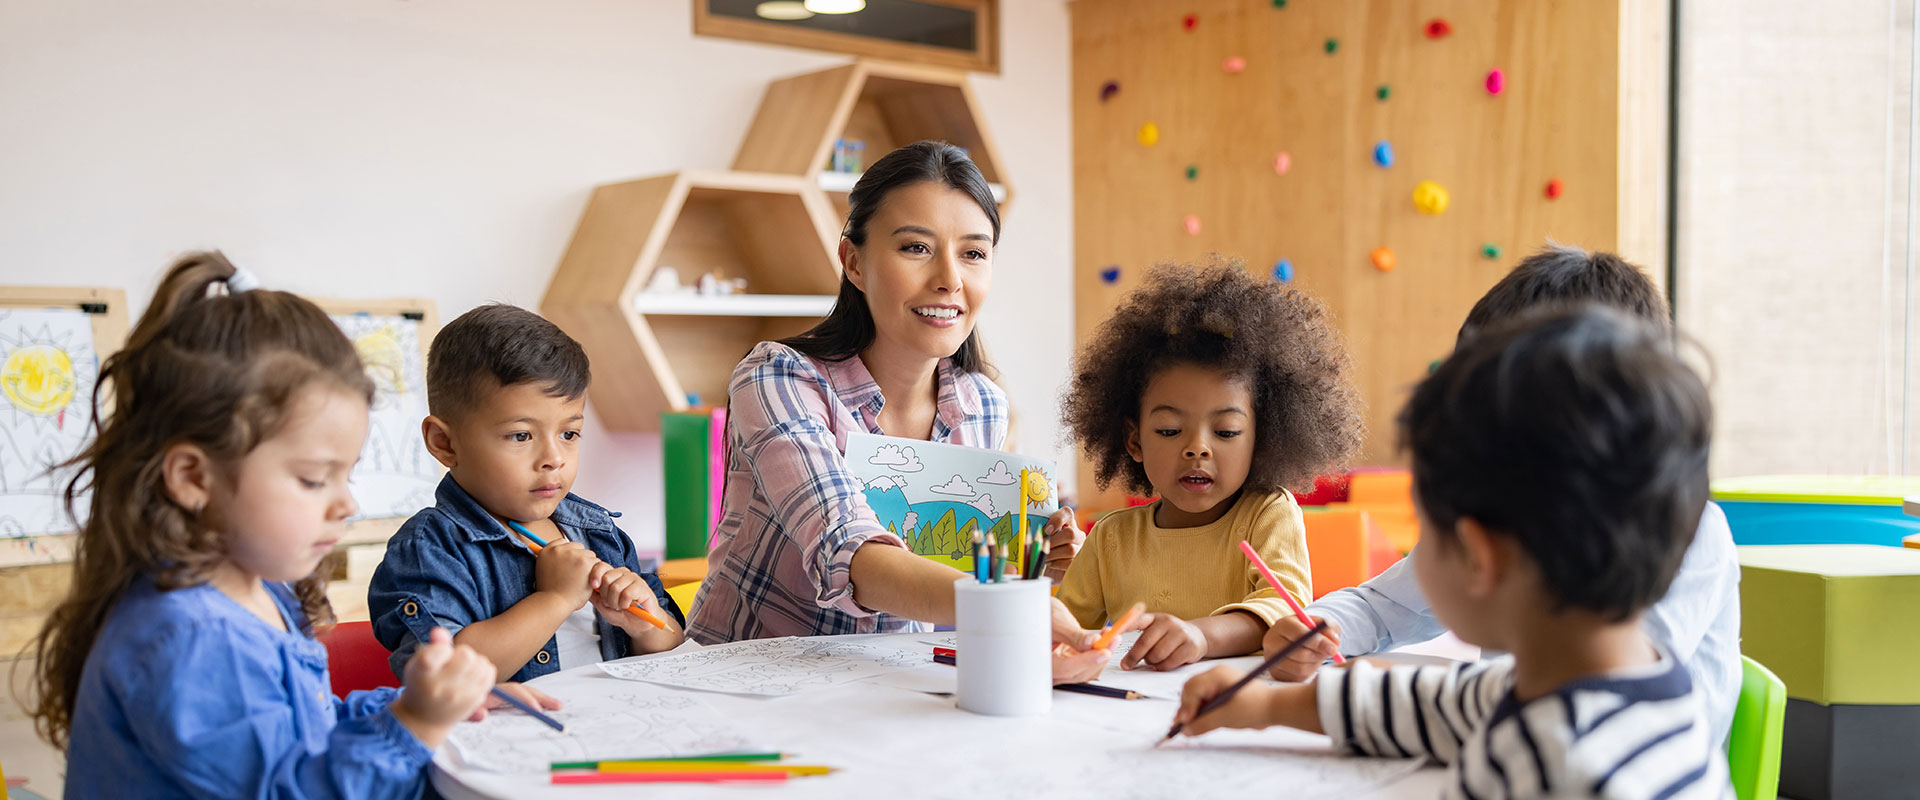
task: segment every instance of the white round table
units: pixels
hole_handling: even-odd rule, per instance
[[[789,762],[835,766],[833,775],[798,778],[773,786],[696,784],[552,786],[544,772],[499,773],[464,764],[453,747],[442,747],[431,774],[434,785],[447,798],[606,798],[646,795],[680,798],[767,796],[805,798],[926,797],[980,800],[996,796],[1033,797],[1163,798],[1269,794],[1293,800],[1436,797],[1444,781],[1444,769],[1401,762],[1333,758],[1326,737],[1280,728],[1257,731],[1221,731],[1153,748],[1168,728],[1176,703],[1166,699],[1123,700],[1056,691],[1049,715],[998,719],[957,710],[951,697],[912,689],[951,689],[953,668],[932,665],[930,640],[945,634],[889,634],[820,638],[926,651],[927,669],[775,698],[717,694],[617,679],[590,665],[539,678],[530,684],[569,703],[566,713],[581,714],[640,692],[691,695],[765,747],[790,754]],[[1175,691],[1184,678],[1222,663],[1250,669],[1257,656],[1197,664],[1158,678]],[[646,753],[645,741],[635,741],[629,752]]]

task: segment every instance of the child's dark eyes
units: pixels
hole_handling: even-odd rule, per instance
[[[1241,435],[1243,431],[1231,430],[1220,430],[1215,432],[1216,436],[1223,438],[1233,438]]]
[[[519,443],[524,443],[530,441],[532,437],[531,433],[522,431],[509,434],[510,440]]]
[[[305,478],[299,478],[300,485],[309,490],[318,490],[326,487],[326,482],[323,480],[318,481]]]
[[[562,433],[562,438],[567,441],[576,441],[580,438],[581,434],[579,431],[575,431],[569,430]]]
[[[1164,437],[1171,437],[1179,435],[1182,429],[1164,428],[1154,430],[1154,434]]]

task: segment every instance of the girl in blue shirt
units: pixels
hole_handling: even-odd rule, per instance
[[[405,669],[405,688],[357,692],[343,701],[329,694],[325,649],[311,638],[314,627],[333,623],[317,568],[356,509],[347,482],[367,432],[372,387],[350,342],[316,306],[289,293],[253,290],[254,280],[217,253],[190,254],[169,271],[123,351],[104,361],[97,386],[111,388],[117,409],[71,466],[79,470],[65,490],[71,508],[90,487],[90,511],[78,538],[72,594],[53,612],[38,639],[36,725],[49,742],[68,748],[68,797],[418,797],[424,786],[424,768],[455,722],[484,713],[495,670],[485,659],[438,630]],[[512,687],[522,697],[553,709],[558,703],[525,687]]]

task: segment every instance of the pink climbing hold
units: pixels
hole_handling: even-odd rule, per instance
[[[1223,66],[1224,71],[1231,74],[1237,74],[1243,72],[1246,66],[1246,62],[1244,58],[1239,56],[1232,56],[1225,59]]]
[[[1201,230],[1201,223],[1199,218],[1194,215],[1187,215],[1184,220],[1184,226],[1187,233],[1191,235],[1198,235]]]
[[[1285,175],[1290,171],[1291,165],[1291,158],[1289,153],[1285,151],[1281,151],[1275,156],[1273,167],[1277,175]]]
[[[1489,94],[1496,95],[1503,93],[1506,84],[1506,80],[1503,71],[1499,69],[1494,69],[1489,72],[1485,80],[1485,86],[1486,90]]]

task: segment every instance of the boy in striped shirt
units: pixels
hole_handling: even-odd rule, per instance
[[[1710,414],[1705,387],[1661,330],[1614,310],[1589,306],[1543,310],[1475,334],[1416,388],[1400,418],[1401,443],[1410,451],[1424,546],[1415,549],[1413,569],[1437,617],[1465,641],[1510,654],[1456,666],[1378,666],[1360,660],[1347,669],[1324,669],[1312,685],[1255,683],[1206,716],[1194,717],[1199,707],[1244,674],[1219,667],[1188,682],[1177,717],[1191,736],[1218,727],[1288,726],[1327,734],[1343,749],[1378,756],[1426,756],[1450,765],[1448,798],[1732,798],[1724,760],[1683,665],[1643,631],[1640,614],[1664,594],[1685,553],[1706,500]]]

